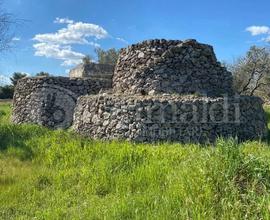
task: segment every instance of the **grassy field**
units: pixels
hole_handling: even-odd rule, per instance
[[[171,144],[166,143],[157,145],[135,144],[124,142],[100,142],[83,139],[67,131],[52,131],[38,126],[28,125],[16,126],[9,123],[10,107],[8,103],[0,103],[0,219],[167,219],[270,219],[270,148],[266,142],[246,142],[238,145],[234,140],[219,140],[215,146],[206,146]]]

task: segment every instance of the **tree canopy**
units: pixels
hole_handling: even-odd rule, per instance
[[[12,44],[12,40],[13,36],[12,29],[14,25],[15,24],[17,23],[15,19],[12,17],[14,17],[12,14],[8,13],[6,13],[2,6],[1,1],[0,3],[0,52],[6,51],[7,50],[11,48]]]
[[[42,71],[38,73],[37,72],[36,76],[50,76],[50,74],[46,72]]]
[[[252,46],[249,50],[244,57],[239,58],[233,65],[231,65],[229,69],[232,71],[234,78],[234,86],[235,90],[244,95],[250,95],[252,96],[264,92],[266,87],[269,87],[270,83],[270,51],[267,47],[262,47]]]
[[[107,64],[116,65],[117,60],[119,55],[119,51],[114,48],[110,49],[106,51],[101,49],[102,48],[97,48],[95,51],[97,55],[98,59],[98,63],[103,64]]]
[[[14,72],[16,73],[13,73],[12,77],[10,79],[12,83],[13,86],[16,86],[19,79],[21,79],[27,76],[27,74],[19,72]]]

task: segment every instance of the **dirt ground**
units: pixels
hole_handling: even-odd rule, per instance
[[[0,99],[0,104],[3,104],[12,103],[12,99]]]

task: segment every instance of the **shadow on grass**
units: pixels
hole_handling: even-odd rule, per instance
[[[35,137],[41,136],[45,134],[48,130],[39,126],[31,125],[22,125],[2,124],[4,125],[0,125],[0,152],[4,152],[9,150],[12,149],[18,153],[21,159],[32,159],[33,155],[33,152],[31,148],[27,143],[27,141]]]
[[[270,108],[268,105],[267,107],[263,107],[265,108],[265,112],[267,123],[268,128],[267,133],[267,140],[266,140],[269,145],[270,141]]]

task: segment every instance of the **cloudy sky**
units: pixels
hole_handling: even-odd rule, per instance
[[[219,60],[229,62],[246,52],[251,45],[265,45],[270,39],[270,17],[269,12],[270,4],[269,0],[247,0],[243,1],[231,0],[168,0],[164,1],[158,0],[66,0],[2,0],[4,8],[19,19],[25,19],[17,28],[13,40],[14,48],[12,52],[2,55],[0,61],[0,80],[4,80],[16,71],[32,74],[42,71],[57,75],[67,75],[68,70],[80,62],[81,58],[86,54],[94,55],[94,48],[99,47],[104,49],[125,47],[129,44],[152,38],[181,39],[194,38],[202,42],[213,45]]]

